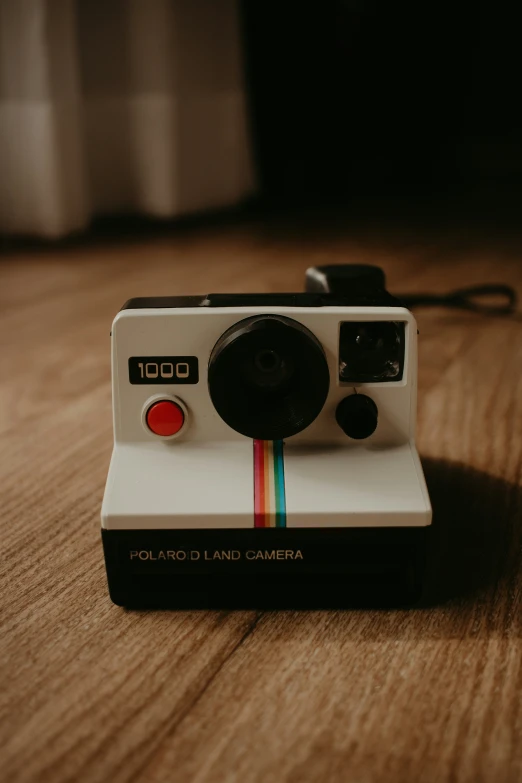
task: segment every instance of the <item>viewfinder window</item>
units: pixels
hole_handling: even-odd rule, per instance
[[[403,322],[383,321],[355,322],[342,322],[340,326],[339,349],[339,378],[341,382],[353,382],[362,383],[399,381],[403,378],[405,342],[405,326]]]

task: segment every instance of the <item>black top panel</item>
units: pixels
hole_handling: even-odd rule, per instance
[[[205,296],[197,295],[192,296],[169,296],[147,297],[137,297],[129,299],[122,307],[121,310],[132,309],[163,308],[183,308],[200,307],[206,298]]]
[[[225,307],[262,307],[266,306],[285,307],[361,306],[394,307],[402,306],[401,302],[383,289],[370,291],[356,290],[348,294],[304,293],[262,293],[240,294],[212,294],[196,296],[179,296],[139,297],[128,300],[121,309],[170,308]]]

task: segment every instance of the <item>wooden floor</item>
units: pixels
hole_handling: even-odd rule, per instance
[[[279,612],[128,612],[111,604],[107,595],[99,532],[99,511],[112,444],[109,351],[109,323],[125,299],[135,295],[257,290],[301,290],[305,267],[316,263],[377,262],[385,267],[391,292],[450,289],[472,282],[506,281],[522,290],[522,240],[464,228],[412,230],[307,222],[288,227],[257,222],[235,226],[183,229],[160,239],[5,254],[0,264],[1,341],[0,426],[2,575],[0,780],[4,781],[198,783],[216,782],[365,783],[522,781],[522,619],[521,592],[522,432],[522,322],[440,310],[419,310],[420,342],[419,441],[435,510],[438,556],[432,568],[433,604],[413,611]]]

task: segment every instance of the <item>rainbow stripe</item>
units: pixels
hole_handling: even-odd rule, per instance
[[[286,511],[283,452],[283,441],[274,441],[254,440],[254,527],[286,527]]]

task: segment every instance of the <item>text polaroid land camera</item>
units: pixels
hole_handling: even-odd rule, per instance
[[[130,299],[115,318],[112,330],[114,447],[102,509],[102,531],[110,594],[115,603],[130,607],[164,606],[179,607],[317,607],[410,603],[418,597],[422,578],[425,532],[431,520],[431,506],[415,443],[417,380],[417,326],[412,314],[386,291],[382,270],[367,265],[313,268],[307,271],[307,293],[188,296]]]

